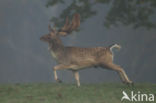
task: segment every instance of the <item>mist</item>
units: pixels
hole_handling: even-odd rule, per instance
[[[48,44],[45,43],[39,40],[41,36],[48,33],[48,23],[54,24],[50,21],[53,16],[58,17],[61,13],[67,4],[70,0],[63,6],[60,4],[46,8],[47,1],[37,0],[29,1],[31,0],[16,0],[12,1],[8,0],[1,0],[0,3],[0,67],[0,83],[10,83],[45,82],[54,82],[53,71],[52,69],[57,63],[51,56],[48,50]],[[102,21],[104,17],[108,12],[108,6],[110,9],[110,5],[96,5],[93,9],[98,10],[97,14],[89,18],[85,19],[85,21],[80,24],[80,28],[79,32],[74,32],[67,37],[63,37],[61,38],[65,46],[93,47],[100,46],[108,46],[112,44],[117,43],[121,45],[122,49],[119,51],[114,50],[115,57],[114,58],[114,62],[119,65],[123,67],[130,79],[136,82],[145,82],[156,83],[156,45],[156,28],[150,28],[150,29],[143,27],[135,28],[131,25],[123,25],[113,26],[110,28],[105,27]],[[80,71],[80,79],[82,83],[90,83],[113,82],[120,82],[119,77],[115,71],[99,68],[88,68]],[[63,70],[58,72],[58,77],[65,82],[70,83],[74,81],[73,74],[67,70]],[[150,18],[151,20],[155,21],[156,10]]]

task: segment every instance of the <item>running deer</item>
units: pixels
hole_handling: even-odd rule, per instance
[[[49,34],[44,35],[39,39],[46,42],[49,44],[49,49],[52,56],[58,63],[53,69],[54,73],[54,78],[57,82],[61,82],[62,81],[58,79],[57,72],[55,71],[59,70],[68,69],[66,70],[71,70],[74,74],[77,84],[78,88],[80,86],[79,73],[78,71],[82,69],[93,67],[100,67],[105,68],[116,71],[119,75],[123,83],[129,84],[133,84],[132,83],[131,79],[130,81],[124,70],[120,66],[113,63],[113,56],[112,49],[115,48],[119,49],[121,48],[120,45],[116,44],[106,47],[100,47],[86,48],[74,47],[64,46],[60,38],[60,36],[66,36],[72,33],[72,31],[77,29],[79,27],[80,23],[80,15],[76,13],[74,15],[72,20],[70,24],[69,20],[67,16],[64,26],[61,29],[57,30],[55,29],[57,28],[51,28],[49,25]]]

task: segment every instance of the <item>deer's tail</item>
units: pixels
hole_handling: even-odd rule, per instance
[[[113,48],[116,48],[120,50],[121,48],[122,47],[118,44],[114,44],[110,46],[110,50],[112,53]]]

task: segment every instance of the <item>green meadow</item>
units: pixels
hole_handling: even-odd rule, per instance
[[[145,83],[139,84],[135,84],[134,87],[129,86],[119,83],[110,83],[90,84],[80,84],[82,85],[78,88],[75,84],[68,84],[60,83],[62,84],[54,83],[30,83],[26,84],[0,84],[0,103],[156,103],[156,99],[155,102],[133,102],[126,100],[121,101],[122,95],[123,97],[122,91],[124,90],[128,95],[132,91],[136,92],[140,91],[140,93],[148,93],[146,94],[153,93],[155,96],[156,94],[156,84],[151,84]]]

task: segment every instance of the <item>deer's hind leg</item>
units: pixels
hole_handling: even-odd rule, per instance
[[[113,70],[117,71],[120,77],[123,82],[128,84],[132,84],[133,82],[130,80],[129,79],[127,75],[123,69],[124,68],[122,68],[118,65],[111,63],[110,62],[107,66],[108,68]]]

